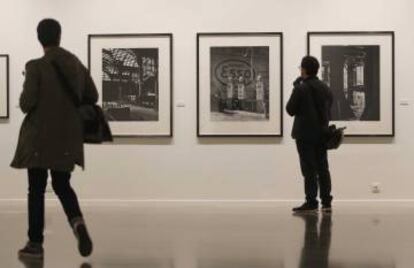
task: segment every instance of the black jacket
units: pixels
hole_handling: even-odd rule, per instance
[[[98,93],[89,73],[76,56],[60,47],[56,47],[48,51],[43,58],[30,61],[26,66],[25,80],[22,93],[20,97],[20,107],[26,115],[22,125],[15,155],[11,165],[15,168],[43,168],[61,171],[73,171],[75,164],[84,167],[83,132],[80,117],[77,108],[63,87],[54,66],[57,65],[70,84],[73,93],[81,102],[93,104],[98,101]]]
[[[286,107],[288,114],[295,117],[292,132],[292,137],[297,140],[312,142],[316,142],[321,141],[324,131],[328,128],[330,117],[330,112],[333,101],[333,96],[331,91],[327,85],[316,77],[311,77],[304,80],[299,79],[295,81],[293,91]]]

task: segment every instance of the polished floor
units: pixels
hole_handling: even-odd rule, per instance
[[[329,268],[414,268],[414,204],[382,203],[337,203],[333,214],[312,214],[295,216],[290,213],[291,203],[240,204],[236,203],[225,204],[205,203],[195,204],[183,203],[133,204],[91,205],[85,204],[84,210],[95,245],[95,252],[90,258],[84,259],[79,256],[76,250],[75,241],[59,206],[52,204],[47,207],[45,254],[44,263],[24,263],[18,260],[16,253],[18,249],[25,241],[26,213],[24,204],[0,204],[0,268],[132,268]]]

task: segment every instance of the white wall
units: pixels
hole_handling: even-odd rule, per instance
[[[77,171],[74,180],[80,196],[85,199],[254,199],[302,199],[302,184],[295,147],[290,137],[291,119],[285,114],[285,137],[281,139],[218,139],[198,140],[196,134],[196,32],[245,31],[284,31],[285,48],[284,53],[284,93],[286,102],[291,90],[291,82],[297,75],[297,67],[301,58],[306,53],[306,31],[349,31],[392,30],[396,32],[396,136],[394,140],[370,139],[354,139],[330,156],[334,190],[337,199],[414,199],[413,163],[412,156],[414,145],[413,107],[398,106],[400,98],[414,101],[412,82],[414,33],[412,29],[414,4],[409,0],[311,0],[173,0],[125,0],[121,1],[97,0],[12,0],[1,0],[0,33],[0,53],[8,53],[11,57],[11,120],[0,124],[0,199],[24,198],[26,193],[25,171],[12,170],[8,165],[13,155],[19,128],[23,116],[16,107],[23,79],[21,73],[27,60],[41,55],[41,49],[36,40],[35,29],[37,22],[44,17],[56,17],[63,25],[63,46],[75,53],[86,63],[87,55],[87,33],[125,33],[170,32],[174,34],[174,102],[181,101],[187,103],[185,108],[174,108],[174,137],[171,141],[159,139],[136,139],[124,140],[118,144],[86,147],[87,170],[83,172]],[[383,193],[376,195],[370,193],[371,182],[381,182]]]

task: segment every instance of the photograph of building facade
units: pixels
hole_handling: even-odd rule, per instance
[[[331,116],[334,121],[380,121],[380,47],[374,45],[366,46],[355,46],[322,46],[322,78],[330,87],[334,95],[334,101]]]
[[[158,69],[158,48],[152,48],[128,49],[122,48],[112,48],[108,49],[102,49],[102,91],[102,105],[107,117],[111,121],[159,121],[159,100]]]

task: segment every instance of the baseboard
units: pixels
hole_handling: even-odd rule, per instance
[[[268,199],[264,200],[260,199],[239,199],[241,200],[233,199],[191,199],[80,199],[80,204],[88,206],[149,206],[154,205],[158,206],[183,205],[227,205],[250,206],[250,205],[257,206],[283,206],[303,202],[303,200],[295,199]],[[377,203],[392,204],[403,204],[405,203],[410,204],[414,203],[414,199],[341,199],[333,201],[337,204],[351,204],[365,203],[367,204],[372,203],[379,204]],[[17,205],[26,203],[26,199],[0,199],[0,205]],[[58,204],[58,199],[46,199],[46,204],[51,205]]]

